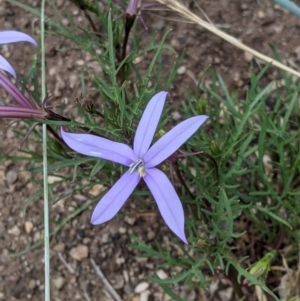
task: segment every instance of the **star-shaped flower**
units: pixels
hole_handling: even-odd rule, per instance
[[[4,44],[17,42],[26,41],[31,43],[36,46],[38,46],[36,42],[33,38],[26,34],[21,32],[15,31],[0,31],[0,44]],[[16,78],[16,74],[13,68],[10,64],[4,57],[0,55],[0,69],[4,70],[11,74],[14,78]]]
[[[156,167],[174,153],[185,141],[189,139],[208,118],[204,115],[192,117],[180,123],[162,137],[150,147],[154,135],[162,112],[166,97],[168,96],[168,92],[159,92],[150,101],[145,110],[137,128],[132,149],[127,145],[90,134],[76,134],[65,132],[62,128],[61,133],[63,139],[70,148],[82,154],[100,158],[124,165],[130,168],[123,175],[106,194],[96,206],[91,217],[91,223],[95,225],[103,223],[113,218],[121,208],[142,178],[147,185],[156,201],[160,212],[167,225],[183,242],[188,243],[184,231],[184,213],[182,204],[173,186],[165,174]]]

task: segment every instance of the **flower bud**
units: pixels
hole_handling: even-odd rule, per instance
[[[76,99],[77,103],[86,111],[90,113],[94,113],[95,109],[94,111],[94,105],[93,100],[92,100],[89,98],[82,98],[80,99]]]
[[[261,259],[253,264],[249,267],[249,273],[258,278],[262,278],[263,281],[266,277],[270,269],[270,264],[272,260],[275,256],[277,251],[273,250],[264,255]]]
[[[217,156],[221,154],[221,150],[219,146],[216,142],[217,141],[212,140],[210,144],[209,148],[213,156]]]

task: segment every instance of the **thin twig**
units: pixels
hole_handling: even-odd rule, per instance
[[[82,281],[80,282],[81,286],[81,287],[83,291],[83,295],[86,301],[91,301],[91,300],[87,292],[86,287],[86,283]]]
[[[58,256],[59,259],[71,274],[76,274],[75,270],[68,264],[60,252],[57,252]]]
[[[193,13],[187,8],[178,1],[176,0],[156,0],[165,5],[182,16],[190,20],[199,25],[218,36],[242,50],[250,53],[257,58],[261,59],[261,60],[279,68],[296,76],[300,78],[300,73],[275,60],[275,59],[263,54],[258,51],[254,50],[253,48],[249,47],[242,43],[232,36],[220,30],[213,25],[205,21],[198,16]]]
[[[100,279],[103,283],[105,287],[108,292],[112,297],[115,301],[122,301],[121,297],[118,294],[111,285],[108,280],[107,280],[97,264],[95,262],[93,259],[90,259],[90,261],[96,273],[99,277]]]

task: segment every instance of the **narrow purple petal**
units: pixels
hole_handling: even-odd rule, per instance
[[[176,126],[157,141],[149,150],[144,157],[145,167],[150,168],[156,166],[166,159],[171,155],[187,140],[198,130],[198,128],[210,117],[203,115],[199,116],[192,117],[182,122]]]
[[[6,91],[15,101],[19,103],[20,106],[25,108],[36,109],[31,103],[19,90],[5,75],[0,72],[0,87],[3,87]]]
[[[26,34],[22,32],[14,31],[0,31],[0,44],[12,43],[16,42],[20,42],[24,41],[29,42],[36,46],[37,46],[37,44],[35,40],[33,38]]]
[[[31,119],[34,117],[44,119],[47,114],[45,111],[37,109],[25,108],[13,106],[0,106],[0,118],[14,118],[27,119]]]
[[[113,185],[113,186],[100,201],[96,206],[92,214],[91,223],[95,225],[103,223],[113,218],[121,208],[136,187],[140,180],[140,174],[136,173],[130,175],[128,171]]]
[[[150,7],[157,6],[162,6],[160,5],[162,4],[153,2],[151,3],[147,3],[143,4],[140,6],[140,10],[142,10],[146,9]]]
[[[89,134],[76,134],[66,132],[61,128],[61,135],[66,144],[72,149],[77,152],[89,156],[96,157],[122,164],[128,166],[132,163],[136,161],[133,151],[130,147],[124,144],[112,141],[108,139]]]
[[[139,158],[143,158],[149,148],[151,143],[159,121],[168,92],[162,92],[164,91],[158,93],[154,96],[152,98],[149,102],[144,112],[137,128],[134,140],[134,145],[133,147],[135,155]]]
[[[0,69],[5,71],[12,75],[15,79],[16,78],[16,74],[13,68],[10,64],[4,57],[0,55]]]
[[[160,212],[164,220],[169,227],[183,242],[187,244],[188,242],[185,235],[184,228],[184,214],[183,207],[179,198],[173,186],[165,174],[161,170],[154,168],[146,169],[146,176],[143,178],[157,203]]]

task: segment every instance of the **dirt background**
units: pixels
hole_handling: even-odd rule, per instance
[[[63,228],[56,236],[51,249],[51,258],[52,300],[58,301],[75,300],[113,300],[92,266],[91,259],[95,261],[122,300],[149,301],[170,300],[157,285],[153,284],[146,278],[156,272],[162,277],[171,276],[172,271],[157,266],[158,262],[145,259],[127,247],[131,240],[129,234],[133,233],[140,238],[148,242],[155,240],[170,243],[168,230],[157,214],[150,217],[128,217],[117,219],[96,228],[88,224],[92,207]],[[0,167],[0,300],[43,300],[44,291],[43,249],[39,248],[19,257],[11,256],[27,248],[39,240],[43,235],[42,212],[43,204],[41,198],[30,205],[25,215],[23,211],[26,200],[40,188],[35,182],[36,174],[30,174],[28,165],[6,160]],[[171,92],[172,98],[177,103],[184,98],[187,88],[193,93],[196,88],[195,82],[209,65],[216,67],[221,73],[230,87],[245,87],[249,81],[249,64],[251,57],[224,41],[196,25],[190,24],[163,7],[156,7],[156,11],[143,11],[142,15],[149,28],[147,32],[141,24],[138,25],[144,39],[148,39],[155,30],[160,38],[167,30],[172,29],[167,41],[175,48],[179,55],[185,50],[186,54]],[[193,12],[203,17],[199,6],[215,25],[248,45],[265,54],[271,55],[269,44],[274,45],[281,56],[283,62],[299,70],[300,54],[300,19],[267,0],[246,0],[242,2],[238,0],[196,0],[184,2]],[[72,103],[80,94],[80,73],[84,65],[89,63],[89,56],[85,53],[69,49],[71,45],[67,40],[49,36],[46,41],[47,79],[48,89],[56,102]],[[37,38],[39,21],[30,14],[5,1],[0,0],[0,30],[14,29],[26,32]],[[33,47],[27,43],[0,45],[1,54],[8,58],[21,79],[31,64]],[[188,300],[235,300],[230,283],[225,277],[210,279],[210,288],[205,292],[191,287]],[[7,127],[9,120],[0,120],[1,150],[14,155],[22,141],[13,131],[20,123]],[[51,207],[51,220],[57,222],[72,212],[70,205],[80,205],[87,201],[87,196],[78,194]],[[83,22],[84,17],[78,8],[67,1],[55,0],[59,10],[68,9],[77,23]],[[37,8],[41,1],[31,0],[22,0],[22,2]],[[268,80],[275,78],[279,71],[271,68],[268,74]],[[12,102],[1,89],[0,96],[7,103]],[[134,200],[129,201],[126,208],[134,209]],[[179,292],[186,293],[186,288],[182,286],[176,288]],[[259,68],[264,64],[254,60],[253,65]],[[51,8],[47,7],[47,14],[53,15]],[[35,146],[28,145],[24,148],[35,149]],[[68,182],[61,187],[68,190]],[[172,57],[169,62],[175,61],[177,57]],[[56,51],[63,48],[67,51]],[[95,195],[98,189],[95,185]],[[61,21],[68,23],[67,19]]]

